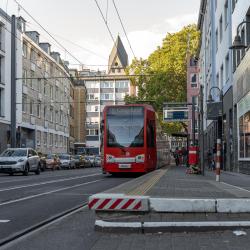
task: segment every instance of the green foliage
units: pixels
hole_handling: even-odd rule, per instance
[[[134,59],[130,66],[128,67],[127,72],[128,73],[136,76],[131,76],[131,81],[133,85],[137,86],[138,92],[138,96],[126,96],[125,101],[128,103],[149,100],[154,100],[154,107],[161,118],[162,116],[163,102],[186,102],[187,65],[187,54],[194,55],[197,49],[199,40],[199,34],[196,25],[188,25],[178,32],[172,34],[168,33],[164,39],[161,47],[159,47],[146,59]],[[171,123],[167,124],[163,123],[164,130],[168,133],[172,133],[180,131],[183,125],[176,123]]]

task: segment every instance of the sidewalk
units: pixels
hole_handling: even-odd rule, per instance
[[[158,170],[135,179],[122,185],[107,191],[103,194],[94,196],[101,199],[97,203],[100,209],[96,209],[96,227],[98,230],[111,232],[116,231],[149,232],[160,231],[170,231],[174,230],[181,231],[199,229],[200,231],[229,229],[241,227],[250,227],[250,190],[243,188],[248,184],[250,187],[250,176],[231,173],[222,173],[221,178],[222,182],[215,182],[215,173],[211,172],[207,172],[205,176],[190,174],[186,174],[186,167],[181,167],[173,166]],[[121,206],[116,210],[115,206],[123,202],[123,196],[126,198],[123,205],[135,200],[138,208],[140,198],[144,205],[143,209],[136,211],[127,205],[128,211],[122,211]],[[238,187],[229,183],[244,183],[244,187]],[[146,205],[144,198],[148,200],[148,208]]]

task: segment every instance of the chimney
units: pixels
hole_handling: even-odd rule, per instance
[[[51,52],[51,45],[48,43],[39,43],[39,46],[43,49],[41,50],[45,51],[49,56]]]
[[[51,52],[50,54],[53,59],[54,57],[54,59],[59,65],[60,61],[60,53],[58,52]]]
[[[39,38],[40,34],[36,31],[26,31],[25,34],[37,44],[39,45]]]
[[[26,20],[21,16],[19,16],[17,21],[18,25],[18,27],[21,31],[23,33],[27,32],[26,31]]]

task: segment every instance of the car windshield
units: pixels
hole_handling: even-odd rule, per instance
[[[144,107],[128,107],[110,107],[107,112],[107,147],[143,147],[144,143]]]
[[[47,156],[47,159],[54,159],[55,156],[50,154]]]
[[[60,155],[59,158],[63,160],[69,160],[70,158],[70,156],[68,155]]]
[[[80,159],[80,157],[81,156],[77,155],[73,158],[78,159]]]
[[[23,157],[27,156],[27,150],[25,149],[8,149],[4,151],[1,155],[3,157]]]

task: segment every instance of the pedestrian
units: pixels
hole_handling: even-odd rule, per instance
[[[177,146],[176,149],[174,153],[174,155],[176,166],[179,166],[180,162],[179,153],[179,149]]]
[[[212,163],[213,165],[213,159],[212,154],[210,150],[210,148],[207,153],[208,167],[209,170],[212,170],[213,168]]]
[[[215,164],[216,166],[215,162],[216,164],[217,151],[217,147],[216,149],[217,145],[218,144],[214,143],[213,152],[212,168],[214,171],[215,169]]]
[[[188,153],[186,148],[184,147],[182,147],[182,153],[183,161],[183,165],[187,165],[187,155]]]

